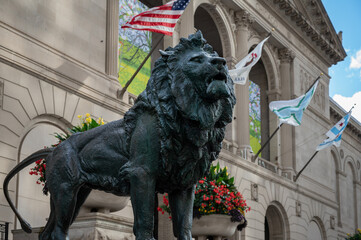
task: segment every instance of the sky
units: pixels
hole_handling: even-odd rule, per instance
[[[329,95],[342,107],[347,111],[356,103],[354,110],[352,112],[352,116],[361,122],[361,13],[361,0],[322,0],[322,1],[336,32],[343,31],[343,46],[347,54],[346,58],[329,69],[329,74],[331,78],[329,91]]]

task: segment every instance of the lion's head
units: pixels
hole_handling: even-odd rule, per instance
[[[221,58],[204,39],[200,31],[186,38],[182,38],[177,46],[161,51],[162,56],[156,62],[145,91],[139,96],[132,110],[142,112],[146,109],[155,110],[158,114],[162,145],[163,166],[169,171],[179,175],[177,181],[184,179],[202,177],[207,170],[211,161],[215,160],[221,149],[221,143],[224,137],[225,126],[232,121],[232,113],[235,100],[233,82],[228,73],[225,59]],[[177,159],[171,164],[168,159]],[[179,167],[174,168],[169,166],[174,164]],[[184,164],[188,161],[193,163]]]
[[[158,59],[146,90],[148,96],[161,105],[163,114],[168,114],[169,104],[174,104],[177,110],[181,113],[184,118],[197,122],[202,129],[209,129],[215,127],[223,127],[232,121],[232,110],[235,102],[233,82],[228,73],[225,59],[219,57],[217,53],[213,51],[212,47],[207,44],[200,31],[195,34],[191,35],[188,39],[182,38],[177,46],[173,48],[169,48],[161,52],[162,58]],[[169,113],[174,116],[174,112]]]

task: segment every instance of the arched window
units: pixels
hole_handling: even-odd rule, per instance
[[[216,25],[208,11],[201,6],[197,8],[197,9],[194,16],[194,22],[195,28],[202,31],[203,36],[218,54],[219,56],[223,57],[223,52],[221,39],[217,28],[215,27]]]
[[[312,220],[310,224],[309,225],[307,235],[307,239],[318,240],[323,240],[322,233],[320,228],[316,221]]]
[[[280,203],[276,202],[273,202],[267,207],[264,225],[265,232],[264,230],[264,239],[267,240],[283,240],[290,239],[289,223],[288,222],[287,215],[284,209]]]
[[[250,144],[254,153],[256,153],[261,147],[265,141],[267,141],[269,134],[269,117],[268,98],[267,94],[268,88],[268,84],[266,70],[261,59],[252,69],[249,76],[249,105],[250,127]],[[268,144],[262,151],[260,155],[263,159],[270,160],[270,149]]]

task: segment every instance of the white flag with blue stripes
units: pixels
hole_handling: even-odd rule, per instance
[[[302,95],[296,99],[283,101],[272,101],[269,105],[270,110],[272,111],[279,117],[280,123],[286,123],[295,126],[299,126],[301,123],[302,118],[304,110],[306,109],[310,102],[314,94],[318,84],[319,80],[317,80],[306,94]]]
[[[335,125],[326,133],[326,135],[328,138],[323,141],[316,149],[318,151],[328,147],[332,145],[334,145],[337,147],[339,147],[341,143],[341,139],[343,131],[345,130],[349,120],[351,116],[351,109],[348,114],[347,114]]]

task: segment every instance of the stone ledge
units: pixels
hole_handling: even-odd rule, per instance
[[[133,233],[133,220],[129,218],[110,214],[98,213],[88,213],[88,214],[78,217],[72,225],[69,230],[69,240],[101,240],[105,239],[110,240],[135,240],[135,237]],[[43,227],[39,227],[37,228],[33,228],[33,232],[30,234],[25,233],[22,229],[12,230],[13,236],[13,240],[38,240],[38,234],[42,231]]]

